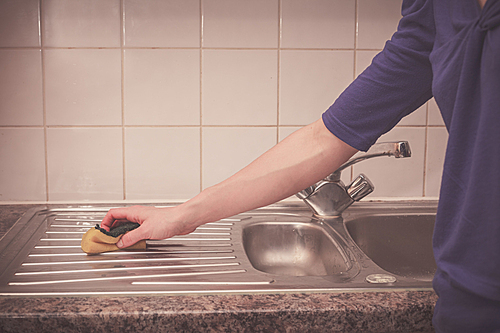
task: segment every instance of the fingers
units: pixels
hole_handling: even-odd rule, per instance
[[[133,245],[143,239],[145,239],[148,237],[145,237],[141,229],[141,227],[138,228],[124,234],[116,244],[118,248],[125,248]]]
[[[135,220],[134,214],[132,214],[132,207],[127,207],[129,208],[115,208],[108,211],[108,212],[103,219],[101,223],[101,227],[106,230],[108,231],[114,226],[115,222],[122,221],[141,222]]]

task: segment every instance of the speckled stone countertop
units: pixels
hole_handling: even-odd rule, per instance
[[[437,297],[433,291],[395,291],[389,292],[283,294],[171,296],[103,297],[44,297],[22,298],[4,297],[0,299],[0,332],[198,332],[433,332],[431,322],[433,310]],[[36,206],[26,205],[0,205],[0,238],[4,235],[8,230],[26,210]]]

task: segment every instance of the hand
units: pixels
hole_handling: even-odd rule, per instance
[[[131,207],[110,209],[102,221],[101,227],[108,231],[114,226],[125,221],[135,222],[141,224],[141,226],[123,235],[116,245],[120,248],[124,248],[132,245],[143,239],[164,239],[172,237],[176,235],[184,235],[193,232],[197,226],[187,223],[178,217],[176,207],[162,208],[139,206],[133,206]]]

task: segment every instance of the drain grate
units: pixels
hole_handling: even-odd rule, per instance
[[[0,295],[63,295],[86,294],[137,294],[199,292],[207,292],[223,289],[229,291],[268,285],[272,283],[248,273],[248,268],[241,260],[240,247],[235,245],[234,223],[251,217],[247,216],[239,216],[204,225],[191,234],[158,241],[147,241],[147,250],[109,252],[96,255],[87,255],[80,248],[81,237],[88,230],[100,222],[109,208],[71,208],[34,211],[21,219],[2,240],[0,245],[1,257]]]

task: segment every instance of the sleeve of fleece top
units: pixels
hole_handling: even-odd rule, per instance
[[[402,18],[399,23],[397,31],[386,44],[382,52],[375,57],[372,63],[339,97],[334,103],[323,115],[323,120],[327,128],[340,139],[358,150],[366,151],[383,134],[391,129],[405,116],[412,112],[432,97],[432,72],[429,60],[429,55],[432,49],[435,34],[433,12],[433,0],[404,0],[402,7]]]

